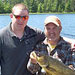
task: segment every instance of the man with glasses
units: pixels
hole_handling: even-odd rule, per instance
[[[0,59],[1,71],[1,75],[32,75],[27,69],[27,63],[29,58],[29,54],[33,49],[33,48],[37,42],[42,41],[44,38],[44,34],[42,32],[32,28],[27,25],[27,24],[29,17],[29,11],[27,7],[23,4],[16,4],[12,9],[12,13],[10,14],[11,20],[12,22],[6,27],[0,30]]]

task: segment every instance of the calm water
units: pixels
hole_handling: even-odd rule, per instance
[[[41,29],[43,32],[44,30],[44,21],[47,16],[51,15],[55,15],[59,17],[61,21],[63,29],[62,30],[61,35],[64,36],[72,38],[75,38],[75,14],[41,14],[39,15],[30,15],[28,23],[28,25],[33,27]],[[8,14],[8,16],[4,15],[1,15],[0,18],[0,29],[7,25],[11,22],[11,20],[9,16]]]

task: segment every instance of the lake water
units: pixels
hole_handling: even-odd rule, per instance
[[[75,38],[75,14],[40,14],[36,15],[38,14],[32,14],[34,15],[29,15],[29,18],[28,25],[33,27],[41,29],[43,32],[44,30],[44,21],[47,16],[51,15],[55,15],[60,18],[62,25],[62,29],[63,27],[61,34],[63,36],[65,36],[71,38]],[[7,25],[11,22],[10,16],[8,15],[0,15],[0,29]]]

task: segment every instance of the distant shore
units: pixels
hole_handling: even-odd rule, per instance
[[[31,14],[75,14],[75,12],[57,12],[53,13],[55,12],[44,13],[40,13],[36,12],[38,13],[28,13]],[[9,15],[11,13],[2,13],[4,14],[0,14],[1,15]]]

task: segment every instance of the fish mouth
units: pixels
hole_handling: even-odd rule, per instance
[[[34,51],[30,52],[32,53],[30,56],[31,58],[36,59],[41,57],[42,56],[39,51]]]
[[[48,65],[48,64],[45,54],[38,51],[33,51],[34,57],[37,61],[40,66],[45,67]]]

